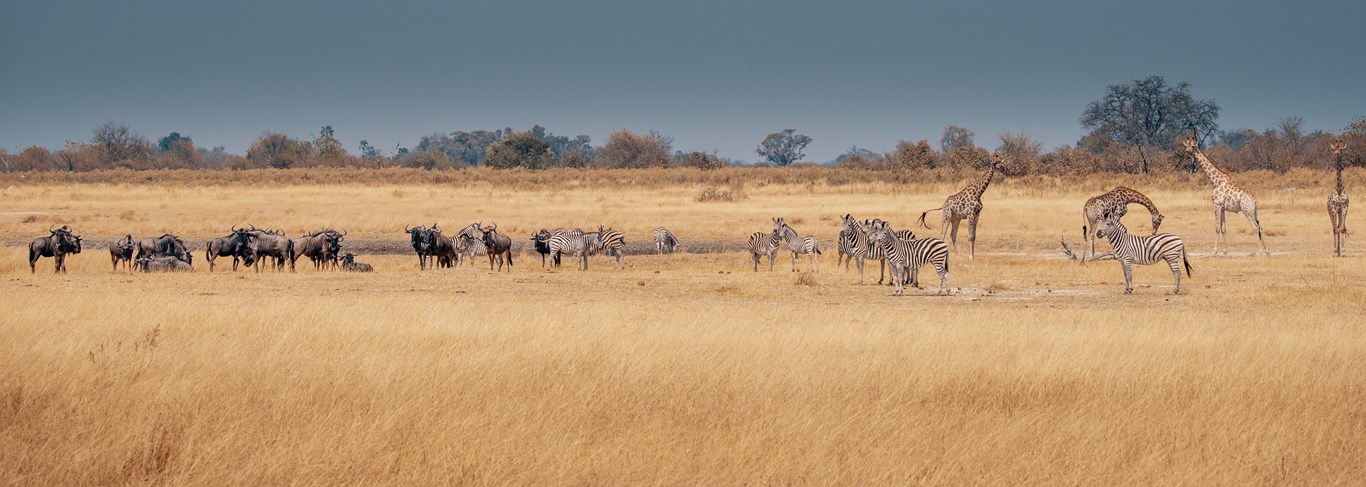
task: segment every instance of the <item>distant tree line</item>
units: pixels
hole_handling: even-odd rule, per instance
[[[483,166],[499,169],[596,168],[655,168],[684,167],[712,169],[738,164],[710,152],[673,150],[673,138],[654,131],[639,134],[625,129],[611,133],[605,143],[596,147],[588,135],[557,135],[538,125],[522,132],[511,128],[433,133],[419,138],[416,145],[385,151],[361,139],[354,154],[346,149],[330,125],[322,126],[317,134],[302,139],[271,131],[257,137],[244,155],[226,153],[223,147],[199,148],[190,136],[174,132],[153,141],[127,125],[110,121],[93,128],[87,142],[69,141],[57,151],[34,145],[13,155],[0,148],[0,171],[86,171],[111,168],[148,169],[231,169],[337,167],[402,167],[444,170]],[[1106,87],[1103,97],[1085,106],[1078,122],[1087,132],[1079,142],[1044,152],[1042,145],[1023,133],[999,133],[994,150],[1006,156],[1008,174],[1146,173],[1156,171],[1195,171],[1190,159],[1175,150],[1187,136],[1196,137],[1223,168],[1236,171],[1260,169],[1282,171],[1295,167],[1322,167],[1327,164],[1329,139],[1340,136],[1347,140],[1349,161],[1360,165],[1366,152],[1366,118],[1358,118],[1337,134],[1305,130],[1302,117],[1287,117],[1260,131],[1243,128],[1221,132],[1217,123],[1220,107],[1213,101],[1194,98],[1190,83],[1169,84],[1158,75]],[[974,130],[949,124],[937,140],[901,140],[889,153],[854,147],[827,163],[842,168],[891,171],[978,169],[988,166],[992,151],[977,145]],[[811,138],[790,128],[767,135],[755,148],[763,166],[816,165],[803,159]]]

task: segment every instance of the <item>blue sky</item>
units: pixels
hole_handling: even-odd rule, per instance
[[[0,146],[14,153],[31,144],[58,148],[67,140],[87,140],[93,127],[108,120],[123,122],[153,139],[174,131],[192,136],[200,147],[220,145],[240,154],[265,130],[305,138],[330,124],[351,152],[362,138],[387,151],[429,133],[539,125],[562,135],[588,134],[600,145],[612,130],[658,131],[675,138],[675,149],[718,151],[720,156],[755,161],[754,148],[766,134],[791,127],[814,138],[806,158],[824,162],[853,146],[888,152],[898,140],[937,140],[948,123],[974,129],[979,145],[995,148],[999,132],[1026,133],[1050,148],[1075,142],[1083,132],[1076,121],[1086,103],[1101,97],[1106,86],[1154,74],[1192,83],[1194,95],[1221,105],[1220,127],[1265,129],[1284,116],[1301,116],[1310,130],[1338,131],[1366,111],[1366,65],[1359,57],[1366,40],[1366,2],[1332,1],[1280,2],[1007,2],[653,1],[381,2],[341,0],[326,2],[235,1],[5,2],[0,19]]]

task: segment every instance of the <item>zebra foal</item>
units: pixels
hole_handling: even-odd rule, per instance
[[[1096,238],[1104,237],[1109,240],[1113,248],[1112,252],[1093,257],[1092,261],[1110,259],[1119,261],[1122,265],[1125,277],[1125,295],[1133,294],[1132,277],[1132,268],[1134,264],[1149,265],[1165,260],[1168,264],[1174,276],[1175,286],[1173,294],[1180,294],[1181,274],[1181,265],[1184,264],[1187,276],[1191,278],[1191,269],[1181,238],[1173,234],[1160,233],[1149,236],[1131,235],[1112,213],[1106,211],[1096,228]]]

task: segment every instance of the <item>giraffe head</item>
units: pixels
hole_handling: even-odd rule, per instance
[[[1332,149],[1332,153],[1335,158],[1340,158],[1345,147],[1345,144],[1340,137],[1330,144],[1330,146]]]
[[[1183,146],[1186,154],[1193,155],[1198,149],[1198,144],[1195,138],[1191,136],[1187,136],[1183,143]]]

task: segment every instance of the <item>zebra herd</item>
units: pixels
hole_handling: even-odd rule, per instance
[[[907,282],[919,288],[918,272],[921,267],[932,264],[939,277],[939,294],[948,294],[948,248],[942,239],[934,238],[917,239],[911,230],[893,230],[889,222],[879,219],[860,221],[848,213],[842,218],[838,242],[837,267],[842,263],[847,271],[849,262],[856,262],[859,275],[858,283],[863,284],[865,260],[879,261],[879,285],[884,281],[884,273],[888,273],[895,288],[894,295],[901,295]],[[799,255],[806,254],[813,271],[819,272],[818,257],[821,253],[819,241],[813,236],[802,237],[781,217],[775,217],[773,230],[769,232],[756,232],[749,237],[748,246],[756,273],[762,257],[767,255],[771,272],[778,249],[785,248],[792,254],[793,262],[792,271],[799,271]]]
[[[600,251],[615,259],[615,265],[620,268],[623,264],[625,238],[621,232],[599,225],[597,231],[586,232],[578,228],[571,230],[560,228],[552,230],[542,229],[531,237],[537,252],[541,254],[543,268],[548,264],[552,269],[560,266],[562,255],[569,254],[576,260],[576,269],[588,270],[588,257]],[[659,236],[659,229],[655,234]]]

